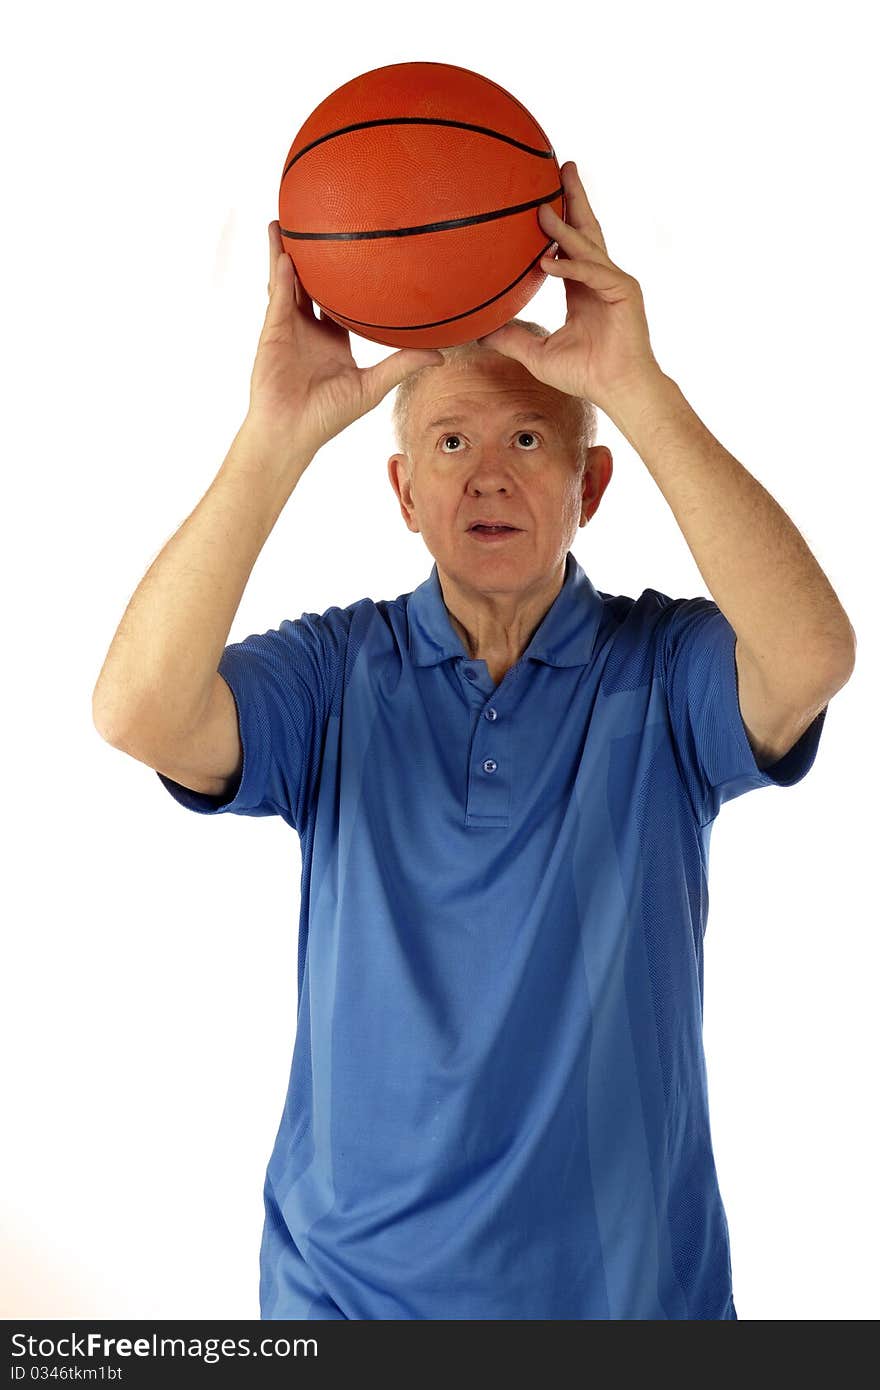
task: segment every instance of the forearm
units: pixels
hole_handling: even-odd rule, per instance
[[[617,403],[610,417],[642,458],[677,520],[712,597],[767,678],[781,686],[789,677],[801,686],[811,671],[822,681],[837,662],[843,670],[854,651],[855,639],[851,624],[830,583],[791,520],[761,484],[721,445],[697,416],[674,381],[660,373],[638,395]]]
[[[181,736],[195,726],[209,699],[217,668],[250,573],[285,504],[310,461],[310,454],[277,462],[266,445],[249,433],[247,419],[237,434],[218,473],[198,505],[160,552],[134,593],[115,634],[93,693],[93,721],[105,740],[115,743],[138,740],[149,745]]]

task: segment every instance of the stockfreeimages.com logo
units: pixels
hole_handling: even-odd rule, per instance
[[[187,1339],[158,1337],[155,1333],[146,1338],[107,1337],[96,1331],[85,1335],[73,1333],[55,1339],[15,1333],[11,1336],[12,1356],[38,1359],[61,1358],[92,1358],[101,1359],[138,1357],[196,1359],[212,1364],[226,1357],[263,1357],[316,1356],[318,1351],[316,1338],[262,1338],[253,1346],[250,1338],[191,1338]],[[24,1373],[24,1366],[13,1367],[13,1379]]]

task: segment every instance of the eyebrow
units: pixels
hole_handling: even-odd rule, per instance
[[[540,421],[556,428],[556,421],[544,414],[532,411],[520,411],[511,416],[511,420],[518,422],[530,421]],[[452,415],[435,419],[425,426],[423,433],[427,433],[442,425],[457,425],[462,423],[469,417],[465,415]]]

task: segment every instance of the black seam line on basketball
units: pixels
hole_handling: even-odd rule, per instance
[[[545,247],[524,270],[524,271],[496,295],[462,313],[440,320],[412,325],[392,324],[379,324],[355,319],[330,309],[319,300],[312,300],[314,304],[348,323],[370,328],[396,331],[414,331],[441,326],[469,316],[489,306],[507,293],[529,273],[553,243],[549,241]]]
[[[491,211],[482,214],[412,227],[383,229],[349,232],[302,232],[281,228],[281,234],[284,238],[300,240],[333,240],[348,241],[420,235],[438,231],[446,231],[479,224],[513,215],[551,202],[563,194],[561,186],[551,193],[525,203]]]
[[[308,152],[322,143],[344,134],[363,129],[382,126],[416,124],[451,127],[468,130],[486,135],[512,145],[529,154],[543,158],[555,158],[555,151],[537,149],[491,128],[452,119],[408,117],[381,118],[357,123],[335,130],[315,139],[295,154],[283,171],[282,180],[293,165]]]

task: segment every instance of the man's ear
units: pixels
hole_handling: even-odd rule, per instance
[[[597,445],[588,450],[583,480],[582,517],[581,525],[585,525],[593,516],[598,508],[613,473],[613,457],[607,446]]]
[[[388,475],[400,506],[401,514],[408,528],[415,533],[419,533],[420,529],[415,520],[410,481],[410,461],[407,455],[400,453],[395,453],[389,458],[387,466]]]

